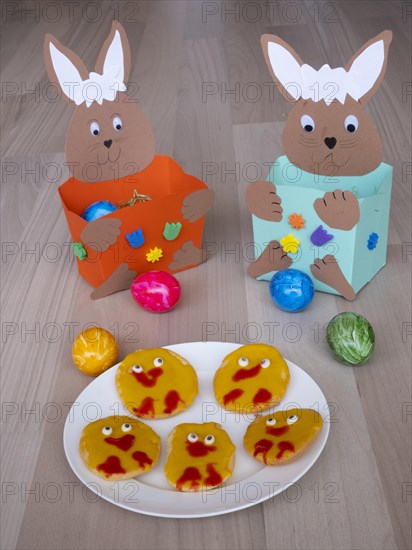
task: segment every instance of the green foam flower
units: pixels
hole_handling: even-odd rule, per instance
[[[78,259],[82,261],[86,259],[87,257],[87,253],[81,242],[74,242],[73,244],[73,248],[74,254]]]
[[[175,240],[178,236],[180,233],[182,227],[182,223],[178,222],[174,223],[170,223],[166,222],[164,229],[163,235],[166,240],[171,241]]]

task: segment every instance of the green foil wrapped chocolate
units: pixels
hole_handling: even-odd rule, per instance
[[[372,327],[368,320],[361,315],[351,312],[347,312],[336,315],[329,323],[327,329],[327,341],[330,349],[336,358],[341,362],[347,365],[357,366],[367,362],[373,353],[375,344],[375,335]]]

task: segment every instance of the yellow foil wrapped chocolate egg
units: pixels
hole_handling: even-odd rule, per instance
[[[77,368],[84,373],[91,376],[97,376],[105,371],[116,363],[118,353],[118,349],[116,341],[112,334],[106,330],[99,327],[90,327],[78,335],[75,340],[72,347],[72,355],[73,361]]]

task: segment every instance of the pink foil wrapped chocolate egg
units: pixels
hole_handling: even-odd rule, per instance
[[[167,312],[174,308],[177,304],[180,298],[181,292],[181,288],[177,279],[171,274],[161,271],[149,271],[137,276],[131,287],[131,293],[135,301],[143,308],[148,311],[159,313]]]

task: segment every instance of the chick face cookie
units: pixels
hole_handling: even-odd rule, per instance
[[[155,349],[140,350],[130,354],[120,363],[116,375],[116,388],[123,403],[129,411],[139,417],[154,419],[167,417],[175,415],[186,409],[192,402],[198,392],[198,382],[196,372],[187,360],[176,353],[163,348],[153,348]]]
[[[275,413],[259,417],[248,428],[244,437],[244,447],[250,455],[260,462],[267,465],[275,465],[287,463],[304,453],[309,444],[315,439],[322,429],[323,421],[321,416],[317,411],[310,409],[290,409],[286,411],[279,411]]]
[[[176,426],[168,437],[167,448],[167,459],[164,470],[167,479],[177,490],[188,492],[207,490],[218,486],[232,475],[235,459],[235,446],[226,432],[217,423],[210,422],[202,424],[186,423]]]
[[[249,344],[241,347],[231,353],[224,358],[220,368],[216,371],[213,384],[216,399],[221,406],[228,410],[239,412],[256,412],[264,410],[279,403],[285,392],[289,382],[290,376],[288,366],[276,348],[263,344]]]
[[[105,479],[116,480],[135,477],[150,470],[157,462],[159,457],[161,444],[160,438],[150,427],[135,419],[125,416],[110,416],[88,424],[83,430],[79,446],[80,454],[88,468]]]

